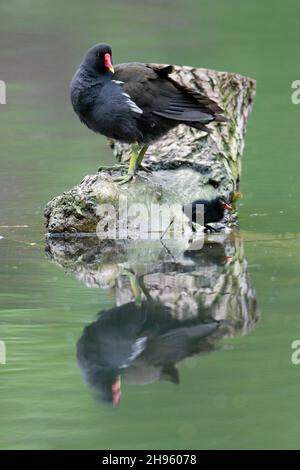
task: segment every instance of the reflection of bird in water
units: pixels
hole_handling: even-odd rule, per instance
[[[96,321],[85,328],[82,335],[77,344],[77,360],[85,380],[96,392],[96,397],[107,402],[118,404],[120,399],[120,376],[132,383],[147,383],[159,380],[166,380],[179,384],[179,374],[175,364],[187,357],[202,351],[211,350],[212,346],[207,337],[217,330],[220,322],[214,321],[199,324],[199,318],[193,320],[181,321],[173,317],[167,307],[153,301],[147,300],[138,305],[132,302],[102,312]]]
[[[202,266],[207,269],[213,266],[220,266],[225,265],[230,257],[226,256],[224,244],[220,243],[214,242],[209,242],[204,243],[198,250],[196,244],[191,244],[189,248],[184,252],[184,257],[190,259],[195,262],[198,266]]]

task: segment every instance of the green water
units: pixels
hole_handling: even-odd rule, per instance
[[[300,107],[291,104],[291,82],[299,78],[300,4],[295,0],[278,1],[202,0],[145,0],[91,1],[87,3],[74,1],[0,0],[0,79],[7,82],[7,105],[0,105],[0,145],[1,153],[0,196],[1,200],[0,239],[0,340],[6,342],[7,362],[0,365],[0,449],[42,449],[187,448],[213,449],[268,448],[299,448],[300,428],[299,394],[300,388],[300,367],[291,363],[291,342],[300,338],[299,296],[299,207],[300,186],[299,181],[299,129]],[[248,334],[220,339],[217,349],[179,363],[181,383],[177,386],[168,382],[157,382],[146,385],[123,384],[121,405],[117,408],[94,401],[90,388],[84,384],[76,362],[76,343],[84,327],[95,320],[97,312],[114,307],[115,298],[110,290],[91,288],[47,259],[44,248],[43,208],[48,200],[78,182],[86,174],[94,172],[98,165],[111,163],[111,155],[104,139],[87,131],[75,117],[69,103],[68,83],[85,49],[94,43],[105,40],[113,45],[115,63],[133,60],[194,65],[241,73],[257,79],[257,96],[249,124],[243,161],[242,192],[239,215],[251,284],[255,288],[261,319]]]

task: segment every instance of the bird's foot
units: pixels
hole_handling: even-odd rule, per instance
[[[214,233],[218,233],[219,231],[219,230],[207,224],[205,226],[204,232],[205,230],[205,233],[211,232]]]
[[[133,179],[134,175],[135,174],[128,174],[125,176],[113,177],[114,183],[115,181],[118,185],[122,185],[125,184],[129,182]]]
[[[128,168],[128,172],[126,176],[118,177],[112,179],[120,185],[121,185],[125,184],[131,181],[139,168],[140,168],[147,172],[152,171],[146,166],[141,165],[142,160],[147,148],[147,146],[143,146],[139,152],[139,148],[138,144],[135,144],[131,147],[133,147],[133,151],[132,151]]]

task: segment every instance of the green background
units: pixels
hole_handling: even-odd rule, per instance
[[[51,449],[178,448],[221,449],[260,448],[300,448],[299,368],[291,363],[291,342],[300,338],[299,300],[299,191],[299,129],[300,107],[291,103],[292,81],[299,79],[300,5],[298,0],[275,1],[271,0],[120,0],[116,1],[0,0],[0,79],[7,82],[7,105],[0,105],[0,201],[0,235],[6,237],[0,241],[0,338],[7,344],[7,364],[0,367],[0,448]],[[97,311],[114,305],[114,299],[108,291],[90,289],[47,261],[44,252],[43,208],[48,200],[80,181],[83,176],[113,161],[105,139],[89,132],[74,115],[69,102],[68,89],[70,79],[87,48],[100,41],[111,43],[114,53],[114,62],[139,61],[183,64],[225,70],[247,75],[257,80],[257,96],[249,123],[243,160],[242,192],[239,215],[252,282],[256,290],[262,317],[261,321],[250,335],[223,341],[222,349],[180,364],[181,384],[179,388],[167,383],[124,387],[122,405],[116,410],[96,403],[83,383],[75,362],[75,344],[84,326],[94,320]],[[19,228],[6,226],[27,225]]]

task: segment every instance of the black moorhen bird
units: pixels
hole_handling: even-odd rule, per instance
[[[121,184],[130,181],[140,165],[149,144],[158,139],[171,129],[181,123],[209,132],[206,125],[213,121],[222,122],[227,120],[221,115],[223,111],[215,102],[204,95],[178,83],[169,76],[172,72],[173,66],[158,67],[140,63],[128,63],[117,65],[114,70],[112,63],[112,51],[110,46],[106,44],[98,44],[89,49],[74,76],[71,82],[71,101],[74,109],[82,122],[93,131],[122,142],[132,144],[132,152],[127,177],[116,178]]]
[[[156,380],[167,380],[179,384],[179,373],[174,365],[187,357],[200,352],[211,350],[212,346],[206,338],[213,334],[222,323],[209,317],[204,324],[200,318],[191,320],[181,321],[173,317],[169,309],[165,306],[152,300],[147,300],[138,305],[132,302],[101,312],[95,322],[85,327],[82,335],[77,344],[77,361],[86,383],[94,390],[96,398],[111,404],[118,405],[120,401],[120,391],[121,377],[133,379],[138,383]]]
[[[223,219],[225,214],[225,210],[232,210],[232,206],[226,202],[225,198],[219,197],[209,200],[205,200],[201,199],[193,201],[191,204],[187,204],[183,206],[183,211],[189,218],[193,224],[198,224],[202,222],[201,218],[203,215],[204,228],[212,230],[209,224],[218,222]]]
[[[204,225],[206,231],[207,230],[216,231],[208,224],[218,222],[222,220],[225,214],[225,210],[233,210],[233,207],[229,204],[226,201],[223,197],[216,197],[212,199],[200,199],[196,200],[191,203],[183,205],[182,209],[184,213],[190,220],[193,232],[195,229],[195,225],[200,224]],[[161,240],[162,239],[176,218],[173,217],[169,224],[161,236]]]

